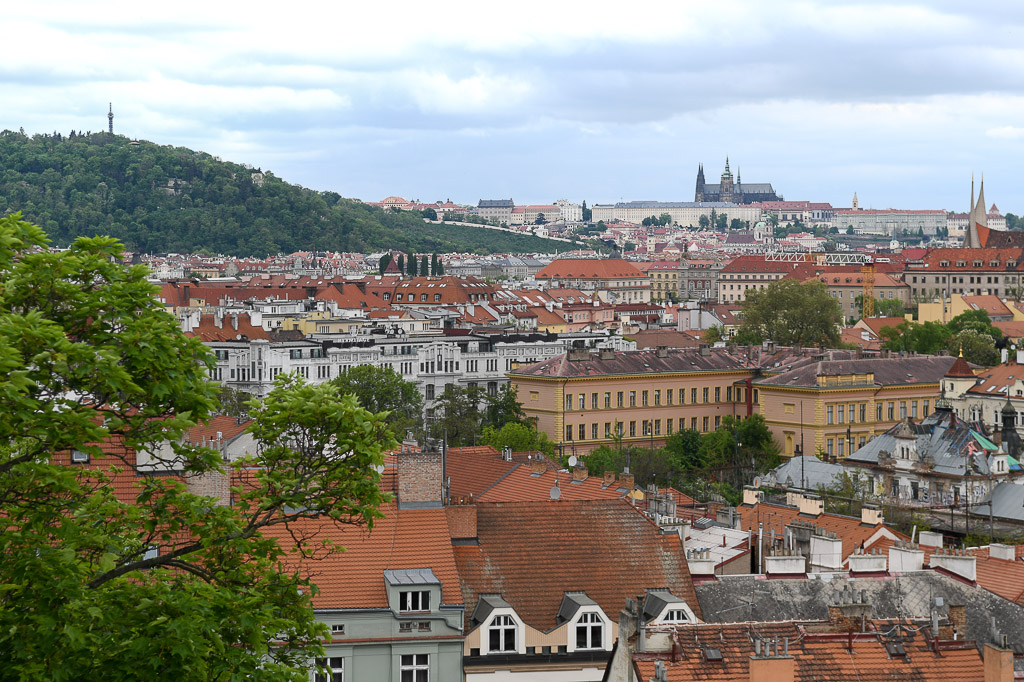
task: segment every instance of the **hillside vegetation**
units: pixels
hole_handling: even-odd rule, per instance
[[[26,219],[43,226],[58,247],[66,245],[77,236],[111,235],[120,238],[129,249],[147,252],[202,252],[246,256],[308,250],[368,252],[388,248],[416,252],[551,252],[567,245],[549,240],[472,227],[426,224],[417,213],[387,211],[345,198],[334,192],[318,192],[285,182],[271,174],[185,148],[165,146],[106,133],[33,135],[4,130],[0,135],[0,216],[20,210]]]

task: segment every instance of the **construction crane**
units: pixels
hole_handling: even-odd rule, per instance
[[[868,259],[861,269],[863,277],[862,300],[862,318],[869,318],[873,316],[874,312],[874,294],[875,272],[875,264],[873,259]]]

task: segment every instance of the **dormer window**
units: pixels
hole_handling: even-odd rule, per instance
[[[511,616],[503,615],[499,615],[494,618],[487,630],[488,636],[488,651],[494,653],[517,652],[516,642],[517,628],[515,621]]]
[[[669,609],[661,620],[666,623],[682,623],[689,622],[689,618],[685,610],[681,609]]]
[[[603,640],[604,624],[598,613],[583,613],[577,623],[575,631],[576,639],[576,649],[604,649],[604,644]]]
[[[429,591],[402,591],[399,595],[399,612],[421,612],[430,610],[430,599]]]

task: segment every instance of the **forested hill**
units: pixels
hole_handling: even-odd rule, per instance
[[[129,249],[147,252],[205,252],[244,256],[308,250],[369,252],[388,248],[417,252],[525,252],[552,251],[566,244],[476,227],[425,224],[419,214],[390,212],[347,199],[333,192],[318,192],[287,183],[269,173],[219,160],[209,154],[102,133],[67,136],[59,134],[29,136],[5,130],[0,133],[0,215],[22,210],[25,218],[44,227],[56,246],[66,245],[77,236],[110,235],[120,238]]]

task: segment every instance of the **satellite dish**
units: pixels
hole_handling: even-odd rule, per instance
[[[755,488],[759,488],[761,486],[762,482],[761,478],[759,477],[754,477],[753,482],[753,484]]]
[[[570,467],[575,467],[578,461],[577,457],[573,455],[568,459],[568,463]]]
[[[560,488],[556,485],[550,489],[550,498],[553,500],[557,500],[560,498],[561,494]]]

